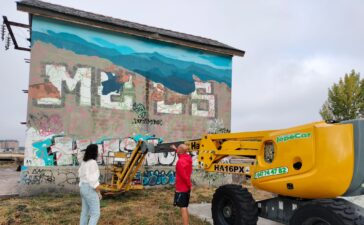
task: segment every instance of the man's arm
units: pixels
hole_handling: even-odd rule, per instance
[[[174,145],[170,145],[170,148],[174,150],[176,153],[177,151],[177,147]]]

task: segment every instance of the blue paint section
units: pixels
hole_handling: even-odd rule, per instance
[[[104,136],[94,142],[92,143],[95,144],[104,144],[102,143],[106,140],[112,139],[105,136]]]
[[[142,181],[144,186],[166,185],[174,185],[175,183],[175,171],[170,170],[170,171],[167,172],[163,170],[156,170],[150,171],[152,170],[148,170],[143,172],[143,179]],[[138,172],[135,179],[140,179],[140,172]]]
[[[132,137],[137,143],[140,140],[144,141],[153,140],[158,140],[159,145],[160,144],[163,143],[163,138],[158,138],[154,136],[156,135],[147,135],[137,134]]]
[[[114,64],[135,72],[157,83],[161,83],[166,87],[176,92],[186,95],[195,91],[194,75],[203,81],[215,81],[220,83],[224,83],[231,88],[231,57],[221,56],[203,53],[201,51],[193,50],[159,42],[144,39],[132,38],[129,36],[97,30],[92,30],[79,26],[73,26],[53,20],[43,19],[36,16],[33,22],[32,39],[32,46],[36,42],[41,42],[51,44],[58,48],[71,51],[78,55],[95,56],[109,60]],[[110,90],[117,90],[118,84],[113,76],[104,86],[103,93],[110,93]]]
[[[103,86],[102,90],[102,94],[105,95],[106,95],[113,92],[119,93],[122,89],[123,88],[122,83],[119,82],[117,76],[110,72],[106,72],[108,79],[108,80],[102,82],[102,86]]]
[[[52,140],[50,139],[46,139],[46,140],[33,143],[32,145],[36,150],[35,152],[37,157],[43,159],[45,164],[45,166],[53,166],[54,164],[54,156],[48,154],[48,146],[49,148],[52,144]]]
[[[36,16],[34,16],[32,23],[32,31],[35,31],[43,33],[47,33],[47,30],[52,30],[58,33],[68,33],[73,34],[87,41],[96,45],[110,49],[114,49],[123,54],[142,53],[152,53],[157,52],[169,58],[177,59],[183,61],[192,61],[201,64],[208,65],[215,68],[226,69],[231,69],[232,62],[231,61],[231,56],[218,55],[191,48],[185,48],[171,44],[146,39],[119,33],[73,24],[57,20]]]
[[[22,165],[21,167],[21,171],[27,171],[28,170],[28,166],[26,166]]]

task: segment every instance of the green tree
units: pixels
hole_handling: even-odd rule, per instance
[[[339,121],[353,119],[361,117],[364,115],[364,80],[360,80],[360,74],[355,72],[353,69],[350,74],[345,74],[344,79],[340,78],[338,84],[334,83],[332,87],[328,91],[328,98],[323,105],[320,111],[321,117],[325,120],[334,120]]]
[[[362,103],[360,111],[360,117],[363,118],[364,118],[364,78],[361,82],[361,91]]]

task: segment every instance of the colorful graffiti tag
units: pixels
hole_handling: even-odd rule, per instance
[[[145,186],[167,185],[174,185],[175,183],[175,171],[171,169],[172,170],[165,170],[158,169],[154,170],[146,170],[143,172],[138,172],[136,175],[135,180],[142,180],[142,184]]]
[[[124,138],[114,138],[112,139],[104,138],[97,140],[92,140],[84,139],[80,140],[65,136],[51,136],[42,141],[38,141],[32,144],[34,154],[25,158],[24,165],[27,166],[75,166],[79,165],[83,157],[84,151],[88,144],[95,143],[99,145],[99,154],[97,162],[102,165],[111,164],[113,153],[129,151],[134,149],[138,140],[143,140],[154,144],[155,145],[162,142],[162,139],[156,138],[152,135],[143,135],[137,134],[132,137]],[[171,152],[172,153],[147,153],[145,165],[163,165],[168,166],[175,165],[177,159],[175,153]]]
[[[25,158],[25,165],[34,166],[54,166],[77,165],[82,157],[82,151],[90,142],[99,143],[99,164],[105,163],[105,157],[116,151],[122,151],[128,145],[133,145],[127,137],[137,134],[153,134],[167,141],[185,140],[199,138],[203,133],[226,131],[230,129],[231,111],[231,57],[196,50],[170,44],[70,23],[34,16],[32,20],[32,37],[28,110]],[[175,154],[168,154],[147,155],[146,165],[174,165],[176,158]]]

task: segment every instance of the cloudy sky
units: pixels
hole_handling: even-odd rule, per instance
[[[234,57],[233,65],[232,112],[232,131],[246,131],[268,129],[279,129],[320,120],[318,111],[327,97],[327,89],[341,77],[353,69],[364,74],[364,1],[358,0],[347,1],[341,0],[308,0],[304,1],[282,0],[257,0],[253,1],[241,0],[222,1],[218,0],[152,0],[135,0],[131,1],[121,0],[46,0],[49,2],[153,26],[210,38],[246,51],[245,57]],[[23,144],[25,137],[25,126],[19,123],[26,120],[27,96],[20,91],[28,88],[29,64],[24,63],[24,58],[29,58],[29,52],[11,50],[5,51],[3,41],[0,45],[0,73],[1,77],[0,88],[0,139],[19,139]],[[28,23],[27,13],[16,11],[15,0],[1,0],[0,14],[8,16],[8,20]],[[16,30],[17,38],[26,37],[26,31]]]

